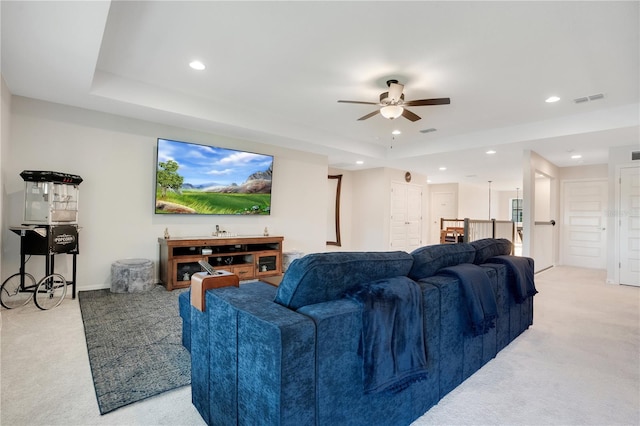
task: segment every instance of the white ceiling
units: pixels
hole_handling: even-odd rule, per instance
[[[426,174],[434,183],[461,182],[484,184],[491,179],[496,190],[521,187],[523,150],[532,149],[559,167],[607,163],[608,147],[639,143],[640,68],[639,1],[540,2],[217,2],[122,1],[28,2],[1,1],[1,72],[12,94],[19,95],[328,155],[330,165],[349,170],[385,166]],[[387,120],[378,115],[363,122],[356,119],[374,110],[375,106],[337,103],[337,99],[376,101],[391,77],[405,84],[405,100],[451,97],[451,105],[411,107],[422,119],[413,123],[403,118]],[[572,99],[602,93],[605,99],[577,104]],[[198,73],[187,66],[195,58],[208,67]],[[550,105],[543,100],[554,94],[562,99]],[[403,132],[394,139],[390,132],[396,128]],[[570,160],[570,154],[582,154],[581,160]],[[484,153],[490,148],[498,152],[491,156]],[[431,128],[438,130],[430,133],[419,132]]]

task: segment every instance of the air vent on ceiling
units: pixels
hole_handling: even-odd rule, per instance
[[[576,103],[583,103],[585,102],[599,100],[604,98],[604,94],[600,93],[599,94],[589,95],[590,96],[581,97],[574,99],[575,104]]]
[[[433,128],[430,128],[426,129],[420,130],[421,133],[428,133],[437,131],[437,129]]]
[[[632,154],[632,160],[640,160],[640,151],[633,151]]]

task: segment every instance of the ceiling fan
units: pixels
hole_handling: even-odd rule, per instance
[[[358,119],[359,121],[368,119],[380,113],[384,117],[390,119],[394,119],[402,116],[413,122],[422,118],[405,108],[407,106],[415,106],[438,105],[450,104],[450,98],[443,98],[425,99],[409,101],[404,102],[404,96],[403,91],[404,85],[398,83],[398,80],[388,80],[387,84],[389,91],[381,94],[379,102],[352,101],[344,100],[338,100],[339,103],[348,103],[374,105],[379,105],[381,108]]]

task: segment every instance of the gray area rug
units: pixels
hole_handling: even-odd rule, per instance
[[[181,345],[181,321],[178,310],[178,295],[186,289],[167,292],[162,285],[157,285],[150,291],[142,293],[111,293],[109,289],[79,292],[78,296],[83,320],[88,352],[97,400],[101,415],[119,408],[172,389],[190,384],[191,369],[189,352]]]

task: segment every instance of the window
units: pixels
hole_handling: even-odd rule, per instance
[[[518,198],[511,200],[511,220],[516,223],[521,223],[522,221],[522,199]]]

